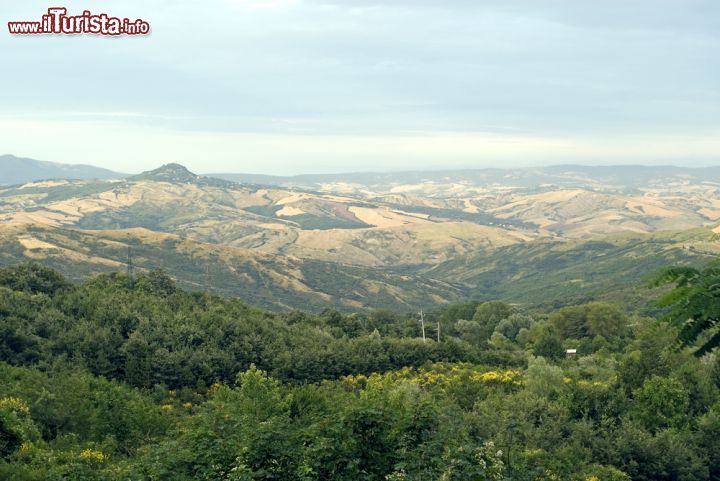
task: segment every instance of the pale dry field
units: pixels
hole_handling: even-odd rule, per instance
[[[260,254],[277,254],[369,266],[440,262],[470,252],[541,239],[582,239],[620,232],[641,233],[706,226],[713,228],[720,219],[720,196],[716,185],[674,183],[663,187],[641,189],[632,194],[577,188],[558,188],[545,191],[519,190],[507,185],[477,186],[462,182],[401,183],[381,192],[373,192],[366,186],[349,183],[328,183],[320,193],[272,187],[264,188],[238,186],[232,189],[188,183],[157,182],[145,180],[112,185],[95,193],[48,202],[42,192],[20,195],[17,191],[31,188],[47,190],[89,186],[88,182],[53,181],[27,184],[3,197],[0,189],[0,221],[71,228],[82,222],[85,227],[94,228],[86,219],[118,218],[117,224],[131,225],[137,213],[163,212],[162,231],[206,243],[251,250]],[[308,214],[318,228],[304,228],[292,218]],[[473,221],[472,214],[496,217],[496,222]],[[350,220],[360,221],[368,227],[340,228]],[[441,209],[439,215],[412,211],[428,208]],[[505,221],[521,221],[529,224],[525,228]]]

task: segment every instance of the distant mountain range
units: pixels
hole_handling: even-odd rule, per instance
[[[208,176],[238,182],[287,187],[298,187],[316,189],[335,184],[353,184],[368,187],[375,191],[386,191],[399,184],[426,183],[459,183],[478,186],[504,185],[518,187],[535,187],[545,185],[552,185],[562,187],[599,187],[622,190],[665,185],[672,181],[679,182],[701,183],[706,182],[720,183],[720,167],[693,168],[673,166],[640,166],[636,165],[596,166],[574,165],[570,164],[539,167],[504,169],[493,168],[450,170],[392,172],[385,173],[369,172],[330,174],[309,174],[293,176],[278,176],[251,174],[214,173]]]
[[[17,157],[12,155],[2,155],[0,159],[0,184],[11,185],[45,180],[66,179],[82,180],[87,179],[116,179],[124,177],[126,174],[117,173],[107,169],[81,164],[64,164]]]
[[[47,180],[121,179],[127,177],[132,180],[148,180],[182,182],[192,182],[202,179],[206,184],[214,179],[246,184],[328,190],[338,190],[337,185],[342,184],[341,188],[347,190],[349,185],[366,187],[375,192],[388,192],[396,186],[417,183],[449,184],[456,183],[477,186],[497,186],[530,187],[547,186],[612,189],[626,190],[665,185],[671,182],[698,183],[720,183],[720,166],[697,168],[673,166],[641,166],[637,165],[593,166],[571,164],[509,169],[491,168],[444,170],[426,170],[395,172],[355,172],[332,174],[306,174],[291,176],[280,176],[240,173],[211,173],[199,176],[190,172],[179,164],[170,163],[158,169],[133,176],[89,165],[55,163],[3,154],[0,158],[0,185],[10,185]]]

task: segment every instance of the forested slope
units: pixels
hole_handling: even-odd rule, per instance
[[[468,302],[427,313],[425,343],[416,316],[377,310],[348,315],[329,310],[315,315],[294,311],[284,314],[267,313],[233,299],[180,290],[163,272],[151,271],[132,280],[117,274],[103,275],[75,286],[47,268],[26,265],[0,270],[0,476],[1,480],[400,480],[708,480],[720,477],[720,362],[715,354],[700,359],[676,347],[674,328],[654,319],[641,317],[614,305],[597,302],[548,311],[528,311],[500,302]],[[565,358],[567,348],[577,349],[577,357]]]
[[[644,278],[666,265],[703,265],[720,255],[720,245],[715,234],[707,228],[680,231],[665,231],[652,234],[613,234],[590,240],[555,242],[535,242],[503,247],[490,251],[462,256],[441,264],[409,271],[427,277],[443,280],[450,280],[462,286],[468,297],[492,299],[497,298],[526,304],[586,302],[595,299],[609,300],[632,305],[639,308],[647,308],[652,294],[645,286]]]

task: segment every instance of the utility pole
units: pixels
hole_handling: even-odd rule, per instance
[[[419,315],[420,313],[420,319],[422,332],[422,336],[423,342],[426,342],[425,332],[424,317],[422,309],[421,309]]]
[[[209,262],[205,264],[205,292],[208,293],[210,289],[210,267]]]
[[[130,282],[130,285],[133,286],[134,282],[134,267],[132,259],[131,246],[128,246],[127,251],[127,276]]]
[[[440,323],[438,320],[437,327],[437,342],[440,343],[440,339],[441,330]]]

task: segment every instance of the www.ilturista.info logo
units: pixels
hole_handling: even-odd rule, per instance
[[[57,34],[67,34],[71,35],[84,34],[107,35],[111,36],[128,35],[146,35],[150,33],[150,24],[142,19],[132,20],[125,18],[112,17],[105,13],[94,14],[86,10],[80,15],[72,16],[67,15],[67,9],[60,7],[48,8],[47,14],[42,16],[41,21],[20,21],[8,22],[9,34],[26,35]]]

